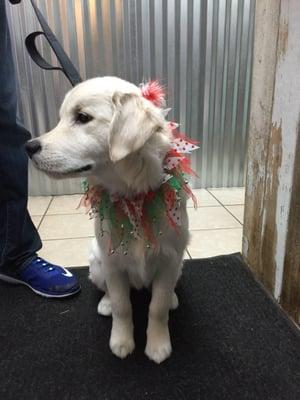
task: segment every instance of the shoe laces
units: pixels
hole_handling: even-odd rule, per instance
[[[35,260],[35,264],[41,269],[46,270],[46,272],[50,272],[56,269],[55,268],[52,263],[50,263],[43,259],[39,257]]]

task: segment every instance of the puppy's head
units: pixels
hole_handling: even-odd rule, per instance
[[[156,158],[160,165],[169,145],[169,133],[162,111],[143,98],[140,89],[134,85],[120,79],[111,77],[92,79],[81,83],[69,92],[66,96],[60,110],[60,121],[54,129],[37,139],[33,139],[26,144],[27,151],[36,167],[49,175],[57,178],[83,176],[92,175],[103,181],[108,176],[112,179],[120,179],[130,185],[130,179],[136,180],[138,174],[149,158],[153,158],[152,165]]]

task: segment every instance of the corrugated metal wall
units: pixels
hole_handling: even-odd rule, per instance
[[[241,186],[244,181],[244,168],[246,153],[247,122],[251,73],[253,31],[255,0],[58,0],[52,1],[40,0],[36,2],[52,28],[84,78],[106,75],[115,75],[138,84],[146,78],[158,78],[167,87],[168,105],[173,108],[170,117],[176,119],[188,135],[200,141],[201,149],[191,160],[201,179],[193,182],[195,187]],[[19,6],[7,5],[7,12],[10,19],[17,73],[19,78],[19,114],[25,125],[36,137],[57,123],[59,106],[65,94],[70,87],[63,75],[58,72],[41,71],[29,58],[25,51],[24,40],[26,35],[39,27],[28,0],[23,0]],[[30,194],[57,194],[77,192],[80,188],[78,180],[53,182],[30,167]],[[45,43],[40,43],[45,57],[55,63],[55,58]]]

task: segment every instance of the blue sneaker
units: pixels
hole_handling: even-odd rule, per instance
[[[60,298],[67,297],[79,292],[81,289],[76,277],[69,271],[63,267],[52,264],[37,256],[27,267],[22,270],[17,278],[8,275],[0,274],[0,279],[10,283],[26,285],[36,293],[42,296],[50,298]]]

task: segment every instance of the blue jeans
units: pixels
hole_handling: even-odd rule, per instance
[[[15,74],[12,55],[10,38],[5,9],[5,1],[0,1],[0,272],[12,275],[17,275],[19,270],[24,267],[35,257],[37,252],[42,246],[39,235],[27,211],[28,189],[28,158],[24,148],[24,143],[30,138],[30,134],[22,125],[18,123],[16,114],[17,106]]]

